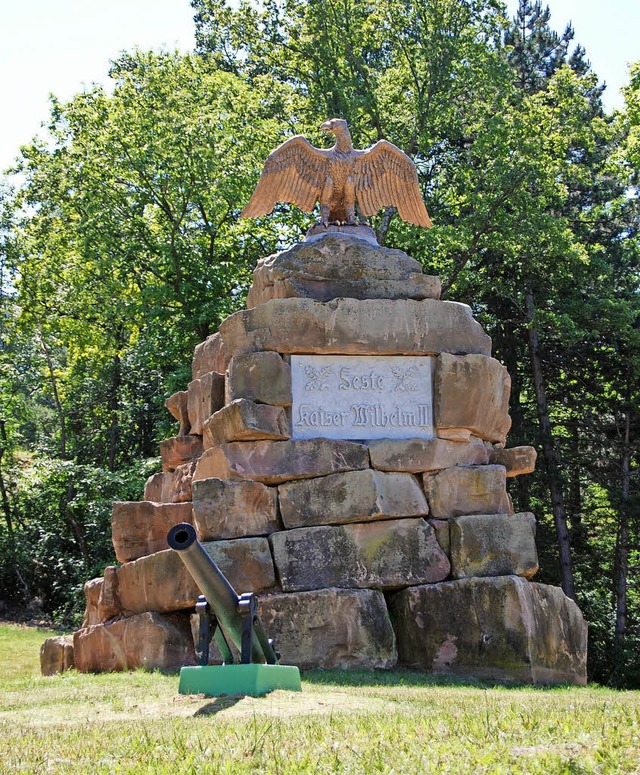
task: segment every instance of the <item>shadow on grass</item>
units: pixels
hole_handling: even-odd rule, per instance
[[[194,713],[194,717],[215,715],[219,712],[234,706],[244,698],[244,695],[234,695],[230,696],[222,696],[217,698],[212,702],[204,706]]]
[[[492,689],[506,690],[511,689],[527,689],[543,691],[553,691],[569,688],[568,684],[547,686],[535,685],[513,681],[503,681],[488,678],[484,679],[465,676],[424,674],[408,670],[396,669],[392,671],[351,671],[314,669],[302,672],[302,680],[320,686],[365,687],[407,687],[426,688],[430,687]]]

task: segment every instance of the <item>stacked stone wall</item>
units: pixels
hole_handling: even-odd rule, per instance
[[[206,549],[239,592],[259,592],[261,615],[285,662],[307,667],[388,668],[400,663],[423,670],[542,682],[585,681],[586,629],[578,608],[556,589],[529,582],[538,569],[533,514],[515,514],[506,487],[507,478],[534,470],[535,452],[531,447],[506,449],[510,380],[505,368],[491,356],[490,341],[464,304],[439,301],[439,280],[421,275],[419,265],[404,254],[372,246],[357,238],[333,236],[261,261],[246,310],[231,316],[194,353],[192,382],[166,402],[179,425],[178,436],[161,442],[162,472],[147,480],[143,502],[113,504],[112,536],[119,564],[86,585],[87,611],[82,629],[74,637],[74,664],[83,671],[173,666],[195,662],[190,616],[198,591],[176,553],[166,548],[167,529],[178,522],[192,522]],[[432,437],[359,439],[295,438],[298,419],[292,389],[292,356],[308,354],[369,357],[406,355],[432,358]]]

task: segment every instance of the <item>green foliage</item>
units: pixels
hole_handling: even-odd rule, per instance
[[[494,355],[506,365],[512,378],[510,445],[534,443],[540,450],[536,475],[510,483],[515,506],[536,513],[543,582],[565,582],[567,569],[558,562],[558,510],[567,526],[577,596],[591,623],[590,674],[601,681],[634,683],[640,647],[640,590],[637,575],[639,526],[640,287],[640,65],[632,66],[624,112],[605,116],[600,100],[602,90],[569,26],[559,35],[542,3],[522,0],[512,21],[497,0],[393,0],[377,5],[361,0],[265,0],[231,5],[222,0],[194,0],[197,52],[191,55],[131,51],[112,63],[113,93],[95,88],[64,104],[52,99],[49,133],[25,147],[19,168],[25,179],[17,191],[0,190],[0,481],[5,489],[0,526],[0,598],[12,602],[40,595],[47,611],[76,617],[81,583],[110,562],[108,500],[139,497],[147,460],[157,453],[157,441],[176,432],[162,402],[189,382],[192,348],[242,304],[256,259],[298,239],[312,219],[283,204],[269,217],[246,223],[238,219],[268,151],[291,134],[302,133],[321,146],[320,121],[334,115],[348,117],[356,145],[365,146],[384,136],[413,156],[435,228],[428,232],[401,222],[390,209],[371,219],[381,241],[407,251],[443,280],[444,296],[468,303],[494,340]]]
[[[8,472],[13,483],[12,504],[15,525],[12,536],[0,522],[0,600],[20,617],[20,608],[35,599],[39,600],[42,608],[58,621],[80,623],[85,605],[82,589],[84,582],[102,574],[106,566],[115,563],[110,528],[112,500],[140,500],[146,478],[157,466],[157,460],[141,461],[116,473],[101,468],[48,458],[22,459],[18,457],[14,468]]]

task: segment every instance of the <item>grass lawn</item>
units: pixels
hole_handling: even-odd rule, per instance
[[[4,624],[0,628],[0,772],[5,773],[325,773],[575,773],[640,773],[640,692],[616,692],[598,687],[545,689],[513,688],[430,679],[414,673],[343,673],[336,671],[314,671],[303,674],[303,693],[276,692],[261,698],[209,698],[177,695],[178,676],[144,672],[92,675],[70,672],[47,679],[39,675],[38,649],[48,632]]]

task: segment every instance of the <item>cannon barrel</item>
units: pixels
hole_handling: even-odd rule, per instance
[[[238,650],[242,651],[242,618],[238,610],[240,599],[225,576],[198,540],[194,527],[188,523],[182,523],[174,526],[169,532],[167,538],[168,545],[178,553],[190,574],[211,607],[218,623],[226,638],[234,644]],[[251,647],[251,661],[255,663],[264,663],[277,664],[278,660],[272,646],[269,642],[258,619],[255,623]]]

